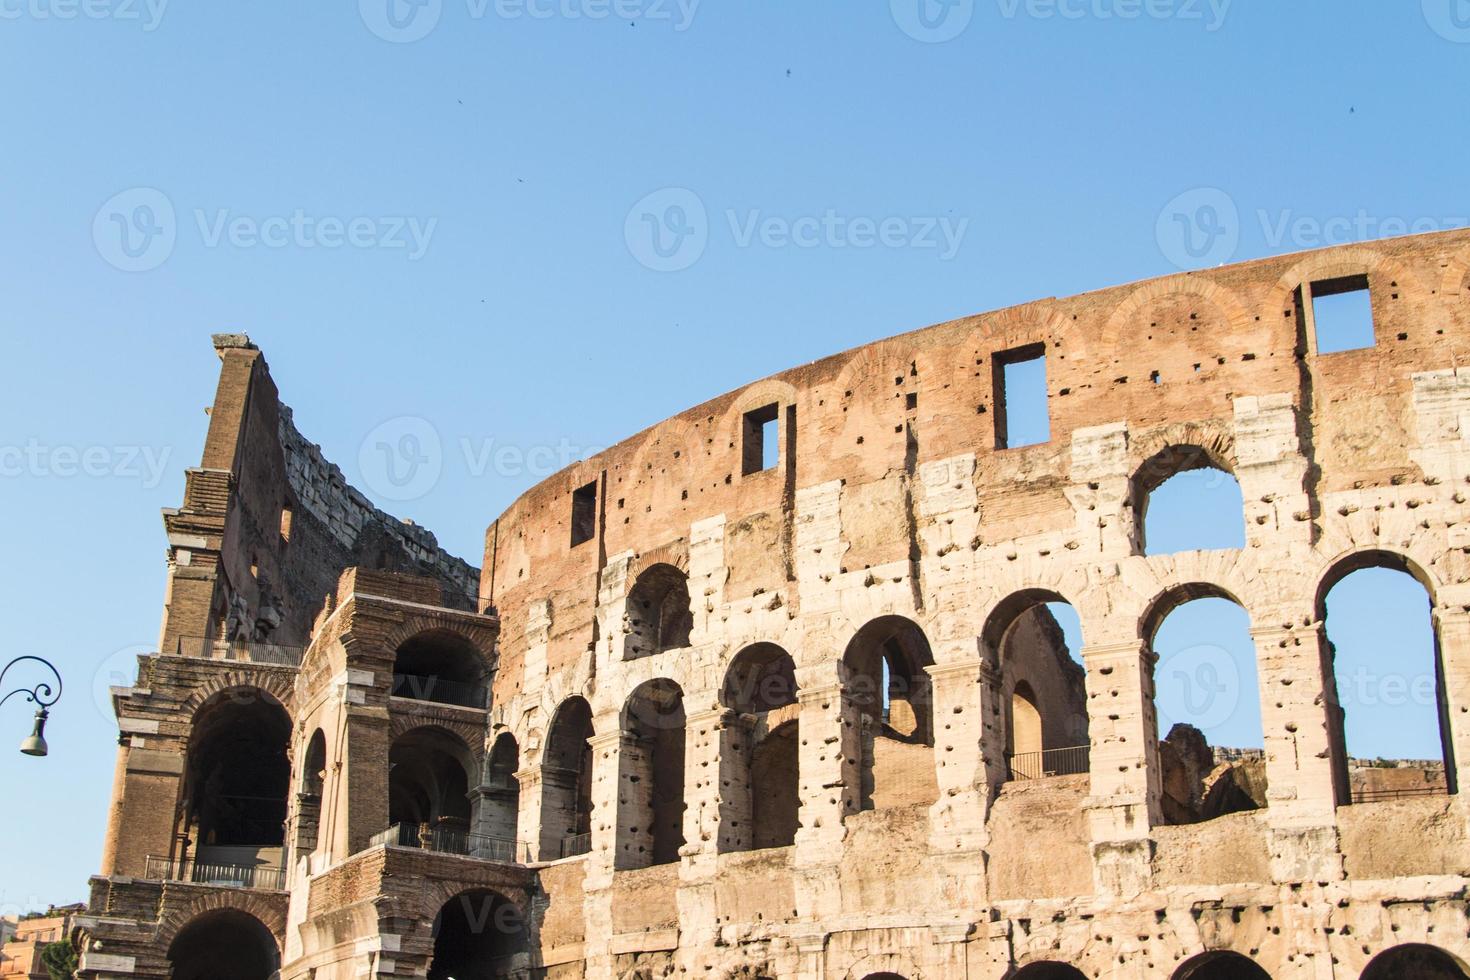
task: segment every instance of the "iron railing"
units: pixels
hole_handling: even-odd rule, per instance
[[[262,865],[247,866],[230,864],[200,863],[191,859],[179,860],[164,857],[148,856],[145,863],[145,880],[176,881],[231,887],[284,890],[286,873],[284,868]]]
[[[1443,785],[1428,784],[1420,786],[1385,789],[1354,789],[1351,793],[1351,802],[1355,804],[1425,796],[1448,795],[1447,788]]]
[[[1013,755],[1008,757],[1008,779],[1015,780],[1039,779],[1060,776],[1083,774],[1089,772],[1090,746],[1075,746]]]
[[[235,640],[227,640],[198,636],[185,636],[178,639],[174,653],[178,656],[205,659],[224,660],[297,667],[301,664],[305,648],[301,646],[273,644],[262,642]]]
[[[487,690],[484,686],[451,681],[435,676],[394,673],[391,695],[398,697],[421,701],[447,704],[483,710],[487,707]]]
[[[591,851],[591,832],[568,836],[561,841],[560,852],[560,858],[566,858],[586,854]]]
[[[444,827],[432,828],[422,824],[400,823],[391,826],[371,839],[371,844],[427,850],[506,863],[523,863],[529,859],[529,845],[513,840]]]

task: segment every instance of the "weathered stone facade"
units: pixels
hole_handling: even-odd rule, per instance
[[[1470,368],[1470,232],[1452,232],[1276,258],[1013,308],[895,337],[766,379],[672,418],[536,486],[490,526],[478,585],[419,530],[403,528],[342,487],[322,494],[320,454],[309,465],[256,352],[240,337],[218,340],[225,366],[202,469],[191,471],[185,507],[167,515],[173,561],[160,656],[141,658],[138,685],[116,695],[123,743],[102,875],[94,880],[82,976],[248,977],[258,960],[289,980],[429,976],[903,978],[1465,977],[1470,815],[1456,790],[1470,772]],[[1326,591],[1346,573],[1373,564],[1410,571],[1432,597],[1445,766],[1432,792],[1366,802],[1348,760],[1324,620]],[[1265,807],[1199,811],[1205,783],[1170,789],[1189,748],[1157,738],[1152,638],[1169,611],[1202,595],[1232,598],[1251,616],[1265,752],[1241,763],[1238,800],[1264,794]],[[1244,495],[1245,548],[1146,556],[1141,523],[1148,494],[1172,474],[1204,464],[1233,473]],[[1004,365],[1045,356],[1050,440],[1007,449]],[[1365,350],[1317,353],[1313,296],[1360,287],[1370,291],[1376,343]],[[242,724],[273,733],[289,766],[220,767],[215,741]],[[1084,673],[1071,661],[1043,604],[1067,600],[1082,620]],[[201,971],[199,950],[254,945]]]

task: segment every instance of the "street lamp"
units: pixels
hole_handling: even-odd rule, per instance
[[[17,688],[0,697],[0,706],[17,694],[24,694],[26,700],[38,705],[32,734],[21,742],[20,750],[23,754],[44,758],[48,753],[48,747],[44,737],[44,727],[49,715],[48,709],[59,700],[62,690],[62,681],[59,671],[48,660],[30,655],[16,658],[0,670],[0,687],[11,667],[24,661],[35,661],[45,666],[56,678],[55,688],[43,681],[30,688]]]

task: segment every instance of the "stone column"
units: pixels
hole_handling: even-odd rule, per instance
[[[799,684],[799,770],[800,826],[796,834],[793,865],[797,911],[802,917],[819,918],[841,912],[841,894],[836,866],[840,864],[846,817],[859,811],[861,787],[861,739],[860,712],[844,692],[841,682],[823,687]],[[845,668],[838,663],[839,680],[845,680]]]
[[[686,714],[684,846],[681,850],[680,881],[677,898],[681,947],[697,950],[713,947],[718,929],[714,882],[717,872],[723,795],[721,746],[724,728],[734,716],[722,708],[707,708]]]
[[[542,859],[542,837],[541,816],[543,789],[542,770],[538,767],[529,767],[513,773],[519,787],[519,798],[517,858],[529,862]]]
[[[1150,882],[1152,850],[1149,828],[1160,821],[1160,781],[1154,679],[1155,654],[1141,640],[1134,640],[1084,646],[1082,654],[1086,670],[1090,741],[1090,795],[1086,804],[1090,823],[1095,885],[1098,895],[1125,897],[1144,891]]]
[[[977,658],[962,662],[941,664],[927,669],[931,682],[935,742],[934,755],[939,798],[931,809],[931,846],[936,854],[971,853],[981,851],[988,842],[986,823],[994,789],[1005,777],[1004,738],[1004,710],[1000,697],[1000,673]]]
[[[1453,605],[1442,605],[1434,611],[1434,625],[1439,657],[1437,667],[1440,679],[1437,689],[1442,738],[1445,742],[1447,774],[1452,792],[1457,792],[1459,787],[1470,787],[1470,615],[1465,609],[1470,597],[1455,596]]]
[[[634,740],[616,728],[618,717],[615,712],[609,717],[600,717],[594,726],[597,733],[589,741],[592,750],[593,768],[591,787],[591,848],[588,867],[589,876],[595,868],[599,874],[610,875],[615,865],[615,857],[621,838],[619,831],[623,814],[621,784],[622,757]]]

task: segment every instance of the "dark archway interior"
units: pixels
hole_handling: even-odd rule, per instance
[[[765,737],[753,750],[751,766],[751,794],[753,849],[791,846],[800,825],[799,768],[799,725],[795,719],[781,725]]]
[[[442,829],[453,832],[468,832],[471,814],[467,761],[470,755],[468,750],[456,736],[437,728],[418,728],[400,736],[391,746],[389,760],[389,823],[427,825],[436,830]]]
[[[524,967],[528,948],[523,914],[513,903],[492,891],[472,891],[458,895],[443,906],[433,924],[434,952],[428,974],[429,980],[488,980],[510,977],[513,970]]]
[[[487,777],[488,791],[482,802],[483,814],[481,823],[488,835],[507,841],[515,841],[517,837],[520,793],[518,780],[515,775],[519,768],[519,750],[517,740],[506,731],[496,738],[489,759]]]
[[[886,735],[924,744],[932,744],[933,735],[928,676],[924,668],[933,664],[932,652],[926,637],[916,624],[902,617],[886,616],[870,622],[856,633],[843,656],[848,669],[848,693],[857,709],[870,719],[882,723]]]
[[[1213,952],[1197,957],[1184,964],[1174,975],[1174,980],[1271,980],[1270,975],[1256,963],[1243,955],[1231,952]]]
[[[274,937],[266,927],[251,915],[231,908],[204,914],[190,922],[175,938],[168,951],[172,980],[270,980],[279,968],[279,955]]]
[[[543,858],[552,860],[569,855],[561,852],[566,841],[591,833],[592,738],[594,733],[590,706],[583,698],[573,697],[564,702],[558,710],[551,725],[543,762],[542,822],[544,846]]]
[[[1030,964],[1017,971],[1013,976],[1012,980],[1086,980],[1086,976],[1079,970],[1067,964],[1047,961]]]
[[[1422,944],[1407,944],[1387,950],[1372,959],[1362,974],[1360,980],[1467,980],[1467,975],[1454,958],[1438,948]]]
[[[780,647],[769,643],[758,643],[744,649],[735,659],[727,673],[721,700],[726,707],[741,713],[757,714],[797,703],[797,691],[794,662],[789,654]]]
[[[400,645],[395,657],[393,694],[400,697],[480,708],[485,708],[488,672],[477,648],[467,638],[446,630],[432,630],[419,634]]]
[[[685,840],[683,831],[685,768],[685,715],[682,690],[672,681],[660,679],[642,684],[630,698],[625,708],[624,729],[634,739],[636,770],[628,773],[635,781],[628,791],[642,793],[645,797],[637,802],[649,808],[649,863],[656,865],[676,862]]]
[[[228,693],[203,710],[195,722],[189,749],[187,798],[198,847],[223,846],[273,847],[283,844],[291,770],[288,754],[291,723],[286,711],[257,691]]]
[[[625,660],[688,646],[692,627],[692,614],[686,574],[673,566],[661,563],[649,567],[638,578],[629,594],[626,613],[628,633],[625,649]]]

